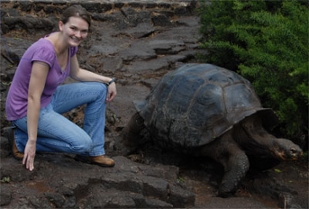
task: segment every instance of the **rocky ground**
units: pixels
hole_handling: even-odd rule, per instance
[[[308,168],[307,161],[285,162],[270,170],[263,172],[249,172],[234,197],[220,198],[215,195],[222,173],[222,168],[211,160],[192,157],[155,149],[142,150],[129,156],[121,156],[115,148],[122,131],[135,111],[132,101],[143,99],[158,80],[167,72],[173,70],[184,63],[195,62],[197,52],[208,56],[206,52],[199,49],[199,20],[194,11],[196,5],[194,1],[163,1],[159,3],[147,1],[136,2],[132,1],[110,1],[106,3],[93,1],[82,4],[92,13],[93,23],[92,31],[88,38],[80,47],[78,54],[81,66],[92,71],[117,78],[118,95],[112,103],[107,105],[106,150],[116,161],[115,168],[103,168],[75,161],[74,156],[65,154],[37,154],[34,172],[28,171],[10,155],[6,138],[1,131],[0,168],[1,178],[0,208],[170,208],[174,207],[179,208],[308,208]],[[2,1],[1,6],[1,111],[1,127],[9,125],[5,119],[4,108],[6,93],[18,62],[25,49],[40,37],[56,28],[55,22],[62,8],[68,5],[63,1],[16,2]],[[82,107],[65,115],[80,125],[83,123]]]

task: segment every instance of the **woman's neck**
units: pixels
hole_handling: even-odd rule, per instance
[[[67,52],[68,47],[64,42],[62,34],[60,32],[56,32],[51,34],[46,38],[51,41],[51,42],[54,46],[55,51],[57,55],[58,56],[62,54]]]

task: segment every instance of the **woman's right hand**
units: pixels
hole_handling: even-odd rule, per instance
[[[116,86],[115,82],[111,83],[108,87],[108,91],[106,99],[106,102],[111,102],[113,100],[117,93]]]
[[[27,167],[25,168],[31,171],[34,169],[34,162],[36,151],[36,141],[34,140],[28,140],[28,141],[25,148],[24,153],[24,157],[22,163]]]

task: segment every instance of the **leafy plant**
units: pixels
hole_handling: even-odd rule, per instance
[[[246,78],[251,81],[264,106],[272,108],[279,116],[281,133],[287,136],[297,136],[308,133],[308,19],[308,3],[305,1],[289,0],[273,1],[262,0],[256,1],[242,0],[218,1],[212,0],[202,4],[199,9],[199,13],[201,21],[200,31],[203,37],[202,42],[202,47],[207,50],[208,54],[200,57],[202,61],[212,63],[236,71]]]

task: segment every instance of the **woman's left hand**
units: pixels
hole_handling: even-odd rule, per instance
[[[117,93],[116,89],[116,85],[114,81],[113,83],[111,83],[108,87],[108,91],[106,99],[106,102],[111,102],[113,100]]]

